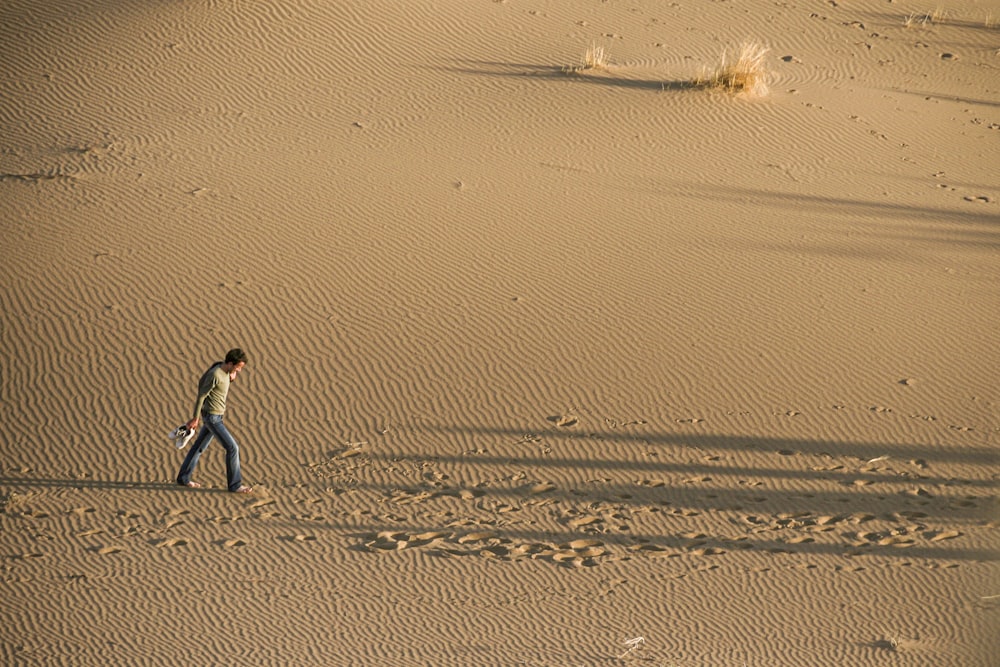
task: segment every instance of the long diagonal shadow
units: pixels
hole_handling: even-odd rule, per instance
[[[626,432],[613,430],[578,430],[550,428],[536,431],[539,436],[561,440],[586,439],[654,445],[669,445],[693,448],[738,451],[754,450],[758,451],[787,452],[826,456],[832,455],[853,456],[866,461],[888,453],[895,458],[922,460],[928,462],[981,464],[987,461],[991,466],[1000,462],[1000,458],[994,448],[985,446],[971,446],[960,449],[943,449],[930,444],[893,444],[870,442],[850,442],[719,434]],[[527,433],[524,429],[475,426],[440,426],[429,429],[443,433],[463,435],[485,435],[513,439],[523,439]]]
[[[603,70],[586,70],[534,64],[481,61],[458,61],[464,65],[444,68],[444,71],[474,76],[520,78],[537,78],[562,81],[570,85],[590,85],[662,91],[677,91],[701,88],[697,83],[690,81],[635,78],[626,75],[624,70],[613,67]]]

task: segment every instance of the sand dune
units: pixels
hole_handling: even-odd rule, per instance
[[[0,658],[5,664],[162,664],[593,665],[644,662],[675,665],[996,665],[998,619],[997,518],[998,90],[997,9],[979,2],[790,5],[759,2],[376,2],[7,2],[0,10],[0,189],[3,205],[0,275],[0,552],[4,574]],[[188,414],[199,374],[234,345],[247,349],[251,362],[232,390],[227,422],[241,444],[250,497],[226,494],[222,448],[212,445],[198,468],[199,491],[173,485],[182,456],[164,436]],[[736,95],[693,84],[749,39],[767,47],[768,95]],[[604,48],[605,67],[580,68],[588,47]]]

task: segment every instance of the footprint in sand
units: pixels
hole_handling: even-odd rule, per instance
[[[429,531],[413,534],[396,531],[383,531],[369,537],[365,543],[366,548],[370,550],[384,551],[401,550],[430,544],[453,537],[454,533],[442,531]],[[493,538],[496,533],[488,532],[481,532],[477,533],[470,533],[458,539],[459,544],[475,543]]]
[[[260,511],[261,509],[275,505],[275,501],[271,499],[266,500],[261,500],[250,505],[250,510],[258,510],[254,516],[257,518],[269,519],[281,516],[281,513],[277,511]]]
[[[877,541],[878,546],[908,547],[916,543],[913,538],[902,535],[895,535],[891,536],[885,537]]]
[[[113,545],[99,548],[95,551],[101,555],[109,555],[118,553],[124,550],[124,547]]]
[[[528,493],[532,495],[537,495],[547,493],[552,491],[556,489],[556,485],[552,483],[548,482],[543,482],[532,485],[528,490]]]
[[[558,551],[551,554],[551,560],[560,565],[567,567],[590,567],[597,564],[592,559],[579,556],[576,552],[570,551]]]
[[[855,547],[876,545],[881,546],[890,546],[903,548],[911,546],[915,544],[916,540],[904,532],[895,534],[891,534],[872,532],[858,533],[850,545]]]
[[[603,552],[604,543],[598,540],[588,539],[577,539],[561,545],[561,548],[573,550],[591,550],[599,547]]]
[[[182,524],[186,522],[178,517],[180,517],[191,513],[187,510],[181,509],[171,509],[164,515],[165,525],[167,529],[169,529]]]
[[[546,558],[557,564],[567,567],[592,567],[599,564],[599,559],[610,554],[602,541],[589,539],[578,539],[560,545],[556,548],[539,552],[536,557]]]
[[[489,544],[478,551],[478,555],[485,558],[491,558],[510,559],[513,553],[508,545],[509,541],[505,540],[494,544]]]
[[[406,533],[384,531],[379,533],[373,538],[365,542],[365,547],[370,550],[381,551],[387,551],[403,549],[408,546],[408,541]]]
[[[567,522],[570,527],[575,528],[588,528],[594,531],[597,527],[597,524],[603,523],[603,519],[600,517],[592,515],[583,515],[571,519]]]
[[[236,548],[248,545],[244,540],[234,538],[234,539],[225,540],[221,543],[223,547],[228,548]]]
[[[641,554],[647,557],[654,558],[675,558],[680,555],[665,547],[653,544],[636,544],[629,547],[630,551]]]
[[[845,521],[846,517],[842,515],[820,515],[816,520],[816,524],[820,526],[827,526]]]
[[[496,533],[491,531],[482,531],[480,532],[475,532],[469,533],[458,538],[458,544],[465,544],[484,541],[498,537]]]
[[[429,543],[436,540],[449,538],[453,535],[452,533],[443,531],[427,531],[410,536],[411,541],[422,543]]]
[[[105,531],[98,529],[90,529],[92,530],[87,530],[80,532],[75,535],[78,537],[86,537],[101,534]]]
[[[499,534],[495,530],[475,531],[459,535],[444,531],[430,531],[412,534],[395,531],[384,531],[367,537],[365,546],[369,551],[380,552],[396,551],[429,545],[433,554],[444,557],[456,557],[477,556],[491,560],[512,561],[527,558],[547,561],[566,567],[591,567],[606,559],[614,559],[602,541],[592,539],[580,538],[559,545],[531,542],[516,542]]]
[[[355,457],[361,455],[364,451],[360,446],[347,449],[335,455],[335,458],[343,459],[347,459]]]
[[[692,517],[700,515],[700,512],[696,511],[696,510],[684,508],[684,509],[679,508],[677,509],[671,510],[670,514],[674,515],[688,517]]]
[[[963,535],[960,531],[954,530],[948,530],[939,532],[931,531],[925,534],[931,542],[935,542],[957,538]]]
[[[190,543],[187,540],[179,538],[172,538],[170,539],[154,540],[153,543],[157,548],[178,547],[186,546]]]
[[[386,499],[396,504],[402,505],[418,503],[426,501],[435,498],[437,494],[432,491],[423,490],[419,491],[408,491],[402,490],[394,493],[390,496],[386,496]]]
[[[705,556],[722,555],[726,553],[724,549],[713,547],[706,547],[702,548],[698,548],[691,551],[692,554],[698,556]]]

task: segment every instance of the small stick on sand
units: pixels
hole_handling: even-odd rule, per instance
[[[621,659],[625,657],[630,653],[635,650],[644,645],[645,641],[644,637],[640,636],[628,640],[624,643],[630,647],[622,654],[617,659]]]

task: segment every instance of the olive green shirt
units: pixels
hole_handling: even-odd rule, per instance
[[[222,369],[223,364],[220,362],[213,365],[199,380],[198,395],[194,411],[195,418],[200,418],[201,414],[218,415],[224,415],[226,408],[226,400],[230,385],[230,374]]]

